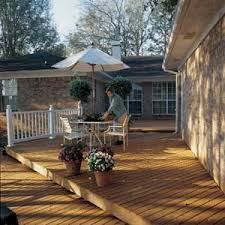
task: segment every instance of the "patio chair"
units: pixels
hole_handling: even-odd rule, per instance
[[[128,138],[129,128],[128,126],[131,115],[127,115],[123,123],[124,124],[119,125],[115,125],[109,126],[107,130],[104,133],[104,144],[106,144],[106,136],[110,136],[110,146],[111,144],[111,137],[114,136],[118,136],[123,137],[123,149],[125,152],[127,145],[128,147]]]
[[[62,116],[64,117],[60,117],[61,123],[62,121],[63,129],[63,143],[64,145],[66,140],[70,140],[72,143],[75,138],[78,142],[83,140],[83,139],[88,137],[90,134],[87,129],[83,126],[81,127],[77,124],[73,124],[72,126],[69,119],[70,117],[68,116]]]

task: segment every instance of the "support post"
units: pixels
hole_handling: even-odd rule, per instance
[[[14,146],[14,136],[13,123],[12,110],[10,105],[7,105],[6,111],[7,123],[7,133],[8,145],[6,146],[10,147]]]
[[[93,113],[95,113],[95,109],[96,99],[95,86],[95,81],[96,83],[95,78],[94,66],[96,65],[92,64],[92,109]]]
[[[83,116],[83,105],[81,101],[79,101],[78,104],[78,116],[81,117]]]
[[[49,121],[48,119],[49,123],[49,139],[53,139],[55,138],[54,135],[54,112],[53,105],[50,105],[49,108],[49,114],[48,112],[49,116]]]

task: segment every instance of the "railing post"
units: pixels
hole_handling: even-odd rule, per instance
[[[50,139],[54,139],[54,112],[53,105],[51,105],[50,104],[48,113],[49,115],[48,123],[49,127],[49,137]]]
[[[6,111],[7,123],[7,133],[8,145],[6,146],[10,147],[14,146],[14,136],[13,123],[12,110],[10,105],[7,105]]]

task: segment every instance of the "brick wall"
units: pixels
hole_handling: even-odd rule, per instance
[[[18,93],[17,104],[18,110],[26,110],[43,109],[47,109],[51,103],[55,108],[61,109],[59,108],[71,108],[76,106],[77,102],[70,97],[69,88],[69,84],[72,78],[70,77],[58,77],[56,78],[40,78],[22,79],[18,79]]]
[[[141,83],[141,85],[143,89],[143,114],[142,118],[145,119],[150,119],[154,118],[152,116],[152,82],[147,82],[145,83]]]
[[[223,17],[211,31],[182,68],[180,73],[181,77],[182,95],[182,115],[181,122],[183,137],[191,149],[201,162],[214,178],[223,191],[225,191],[225,49],[225,17]]]
[[[70,81],[73,79],[70,77],[59,77],[55,78],[40,78],[22,79],[18,79],[18,98],[17,102],[18,110],[34,110],[47,109],[51,103],[54,107],[59,109],[64,108],[72,108],[77,106],[77,102],[70,97]],[[96,84],[96,112],[103,112],[105,109],[105,89],[103,82],[97,81]],[[92,108],[91,105],[91,96],[88,104],[84,104],[84,113],[91,113]]]

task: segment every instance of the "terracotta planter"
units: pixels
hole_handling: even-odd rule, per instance
[[[75,160],[77,161],[68,162],[64,162],[64,164],[66,168],[67,172],[67,175],[71,176],[74,175],[78,175],[80,174],[80,170],[82,161],[80,160]]]
[[[105,171],[103,172],[97,171],[94,172],[95,175],[97,186],[101,187],[109,185],[112,181],[112,172],[110,171]]]

